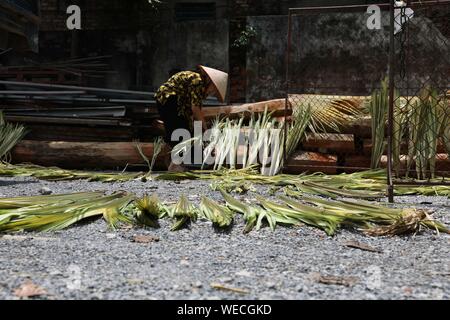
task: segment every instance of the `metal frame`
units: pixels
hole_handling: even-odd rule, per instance
[[[416,181],[412,182],[402,181],[396,181],[393,179],[392,146],[393,127],[394,117],[395,67],[395,15],[394,11],[395,7],[395,0],[390,0],[385,2],[376,4],[355,5],[333,6],[312,7],[290,8],[288,14],[287,42],[286,61],[286,95],[284,113],[284,151],[283,158],[287,160],[286,148],[287,132],[287,119],[289,115],[289,111],[290,105],[289,98],[291,87],[290,74],[291,55],[292,47],[292,16],[334,12],[359,12],[366,11],[370,5],[377,5],[385,10],[389,10],[390,22],[389,49],[389,99],[388,122],[388,135],[387,139],[388,143],[387,154],[388,159],[387,164],[387,189],[388,197],[390,202],[394,202],[394,191],[395,185],[450,185],[450,182],[443,181],[439,183],[428,181]],[[414,1],[407,0],[408,7],[412,8],[443,5],[450,5],[450,0],[420,1]]]

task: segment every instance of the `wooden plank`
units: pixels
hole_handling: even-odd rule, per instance
[[[133,142],[78,142],[56,141],[32,141],[24,140],[15,147],[12,152],[12,159],[13,163],[32,163],[44,166],[56,166],[68,169],[110,169],[121,170],[128,165],[146,165],[146,163],[139,153]],[[162,151],[160,155],[157,159],[155,169],[165,169],[167,164],[168,149]],[[141,143],[142,149],[147,158],[151,159],[153,155],[153,143]]]

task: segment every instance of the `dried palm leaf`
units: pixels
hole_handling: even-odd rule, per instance
[[[387,116],[389,105],[389,98],[388,81],[386,78],[381,85],[381,89],[374,91],[370,100],[368,103],[368,109],[371,115],[372,123],[372,149],[371,168],[374,169],[379,168],[381,158],[386,146],[385,139],[385,128]]]
[[[138,209],[136,213],[136,219],[140,224],[155,228],[159,227],[158,219],[159,219],[163,216],[165,211],[156,194],[151,197],[147,195],[142,198],[135,201],[136,208]]]
[[[226,228],[230,227],[233,221],[235,213],[226,207],[219,204],[213,200],[206,197],[202,197],[199,209],[200,213],[207,219],[211,221],[216,227],[222,228]]]
[[[168,216],[176,220],[172,227],[170,231],[176,231],[181,229],[187,224],[192,221],[196,221],[198,214],[196,207],[189,202],[185,195],[182,195],[179,200],[176,204],[168,208]]]

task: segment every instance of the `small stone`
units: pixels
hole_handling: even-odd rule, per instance
[[[253,275],[252,273],[246,270],[241,270],[235,273],[237,276],[248,277],[252,277]]]
[[[229,277],[223,277],[219,279],[221,281],[219,282],[227,283],[231,283],[233,280],[233,278]]]
[[[107,233],[106,236],[107,239],[112,239],[116,238],[116,234],[112,233]]]
[[[54,192],[52,190],[47,187],[44,187],[40,189],[39,192],[40,194],[45,195],[50,195]]]
[[[194,283],[193,286],[195,288],[202,288],[203,286],[202,282],[198,281]]]
[[[188,260],[184,259],[180,261],[180,265],[183,266],[189,266],[190,264]]]
[[[299,292],[303,292],[304,290],[304,286],[300,285],[296,287],[296,291]]]
[[[139,235],[135,235],[132,240],[133,242],[147,244],[153,242],[158,242],[161,240],[157,237],[151,236]]]

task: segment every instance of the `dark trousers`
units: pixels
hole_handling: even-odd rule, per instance
[[[173,147],[181,141],[171,141],[171,137],[173,132],[177,129],[185,129],[190,131],[190,125],[188,121],[185,117],[178,115],[178,100],[176,95],[169,97],[164,105],[162,105],[157,101],[157,107],[161,118],[164,123],[165,131],[165,135],[164,139],[166,143]]]

